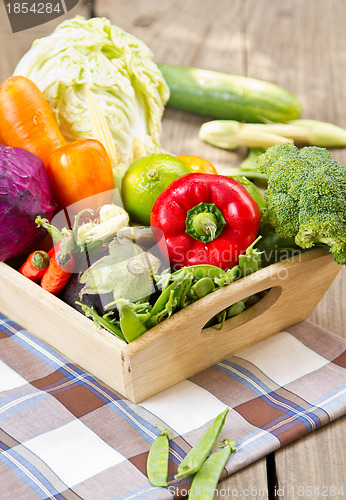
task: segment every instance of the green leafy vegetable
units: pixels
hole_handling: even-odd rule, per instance
[[[140,138],[144,145],[145,153],[160,151],[159,137],[164,106],[169,96],[169,90],[161,73],[152,59],[153,55],[150,50],[144,43],[128,33],[113,25],[105,18],[95,18],[87,20],[79,15],[60,24],[50,36],[36,40],[32,47],[19,63],[14,74],[26,76],[34,81],[45,95],[64,135],[70,141],[83,138],[92,137],[92,127],[89,114],[85,89],[90,89],[106,119],[120,155],[120,160],[128,165],[132,158],[132,154],[134,138]]]
[[[122,239],[118,240],[113,240],[109,245],[109,255],[103,257],[90,266],[80,277],[80,282],[85,285],[80,294],[96,294],[113,293],[114,302],[124,298],[132,302],[143,299],[151,294],[154,288],[153,281],[153,273],[157,272],[161,264],[160,260],[151,254],[146,252],[129,240]]]
[[[294,146],[287,143],[270,148],[258,158],[258,169],[268,176],[268,186],[265,197],[267,205],[262,211],[263,215],[262,222],[270,224],[281,238],[294,238],[296,244],[303,248],[310,248],[317,244],[323,244],[329,246],[337,263],[346,265],[346,168],[336,162],[326,149],[317,147],[306,147],[300,150]]]

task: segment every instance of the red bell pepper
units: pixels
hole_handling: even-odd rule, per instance
[[[217,266],[223,269],[231,268],[238,263],[238,258],[255,239],[259,230],[260,214],[258,206],[243,186],[233,179],[225,176],[208,174],[192,173],[176,179],[156,200],[151,213],[151,224],[159,246],[163,254],[168,254],[171,266],[176,269],[189,265],[204,264],[209,264]]]

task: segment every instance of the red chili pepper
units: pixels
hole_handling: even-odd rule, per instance
[[[258,206],[242,185],[233,179],[222,175],[202,174],[192,173],[176,179],[156,200],[151,213],[151,226],[162,231],[154,231],[163,254],[167,254],[167,248],[171,266],[177,269],[184,266],[200,264],[210,264],[225,269],[232,267],[238,263],[239,256],[255,239],[259,228],[260,214]]]
[[[57,295],[64,287],[68,282],[73,272],[75,265],[75,259],[70,251],[63,251],[61,247],[61,239],[48,253],[50,258],[50,262],[47,270],[41,280],[41,287],[52,294]]]
[[[38,282],[46,271],[50,261],[49,255],[44,251],[38,250],[31,253],[26,260],[23,265],[19,268],[19,272],[26,277],[33,281]]]

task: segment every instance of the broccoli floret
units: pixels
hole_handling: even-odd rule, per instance
[[[340,264],[346,264],[346,167],[337,163],[325,148],[313,147],[306,147],[300,150],[292,144],[281,144],[269,148],[264,154],[260,156],[257,163],[259,171],[267,175],[268,179],[268,185],[265,197],[266,205],[262,212],[262,222],[270,224],[279,236],[284,238],[293,237],[297,245],[303,248],[309,248],[318,244],[328,245],[336,261]]]

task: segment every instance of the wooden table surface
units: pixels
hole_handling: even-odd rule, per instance
[[[156,61],[205,68],[263,79],[282,85],[297,95],[303,104],[303,117],[329,121],[346,128],[346,0],[292,0],[285,2],[274,0],[82,0],[64,18],[80,14],[86,16],[106,16],[114,23],[145,41],[154,53]],[[221,482],[218,498],[240,497],[293,499],[299,497],[320,498],[342,498],[341,494],[333,496],[333,485],[338,491],[342,486],[346,497],[345,473],[346,455],[345,422],[344,417],[283,448]],[[199,126],[208,118],[167,109],[163,120],[162,143],[164,148],[178,154],[193,154],[207,158],[219,169],[237,165],[244,156],[244,151],[226,152],[201,143],[198,139]],[[3,2],[0,6],[0,71],[1,81],[11,75],[19,59],[29,48],[34,39],[47,35],[62,21],[62,17],[36,28],[12,35]],[[337,278],[313,314],[311,320],[345,338],[346,334],[346,269],[342,269]],[[338,161],[346,166],[346,149],[330,151]]]

